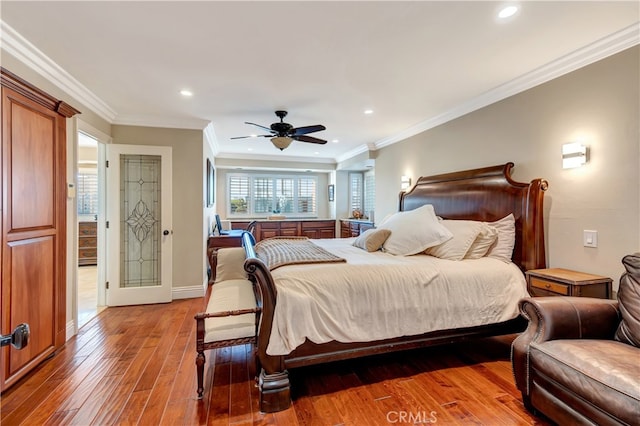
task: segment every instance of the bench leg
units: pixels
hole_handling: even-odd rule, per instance
[[[204,367],[206,359],[203,351],[198,351],[196,359],[197,375],[197,381],[198,387],[197,389],[198,399],[201,399],[203,397],[204,385],[203,387],[204,375]]]

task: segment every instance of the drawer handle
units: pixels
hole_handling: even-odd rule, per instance
[[[545,283],[545,288],[551,288],[551,285],[547,283],[546,285]]]

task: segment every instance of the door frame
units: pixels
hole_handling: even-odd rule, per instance
[[[78,132],[82,132],[90,136],[98,141],[98,186],[103,190],[99,192],[99,206],[97,226],[98,232],[97,288],[98,294],[97,306],[106,306],[106,264],[105,203],[106,197],[105,192],[105,147],[112,142],[113,138],[77,117],[68,120],[67,141],[67,180],[68,184],[67,211],[67,290],[67,310],[66,341],[74,336],[79,331],[77,299],[78,295],[78,277],[77,273],[78,261],[78,228],[77,199],[74,192],[77,187],[78,162]]]

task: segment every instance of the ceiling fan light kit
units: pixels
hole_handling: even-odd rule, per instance
[[[287,115],[287,111],[281,110],[275,111],[276,116],[280,118],[280,122],[273,123],[270,127],[263,126],[255,123],[245,122],[245,124],[253,125],[269,132],[270,134],[234,137],[230,139],[239,139],[253,137],[267,137],[271,138],[271,142],[281,151],[287,148],[293,140],[310,143],[321,144],[327,144],[326,140],[306,135],[310,133],[326,130],[326,127],[322,125],[314,125],[294,128],[291,124],[283,122],[284,117]]]
[[[271,141],[275,147],[276,147],[281,150],[281,151],[285,149],[290,145],[293,140],[294,139],[292,139],[288,137],[282,137],[278,136],[271,139]]]

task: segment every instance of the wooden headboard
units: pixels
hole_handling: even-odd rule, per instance
[[[437,215],[447,219],[462,219],[484,221],[495,221],[513,213],[516,225],[516,235],[513,260],[523,270],[546,268],[543,215],[543,204],[544,192],[549,185],[545,179],[535,179],[528,183],[514,182],[509,175],[514,164],[510,162],[507,164],[419,178],[414,187],[407,192],[400,194],[399,211],[411,210],[426,204],[432,204]]]

